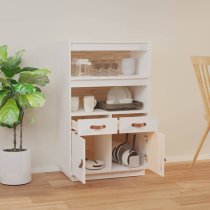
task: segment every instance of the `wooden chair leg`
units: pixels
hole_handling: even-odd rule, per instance
[[[192,170],[192,168],[194,165],[196,161],[200,151],[204,143],[209,131],[210,127],[210,123],[208,123],[207,127],[205,129],[201,138],[200,143],[195,154],[195,157],[194,155],[193,161],[190,167]]]

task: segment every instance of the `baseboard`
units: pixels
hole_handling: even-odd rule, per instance
[[[177,162],[188,161],[192,161],[194,156],[192,155],[187,155],[183,156],[170,156],[166,157],[166,161],[169,162]],[[210,158],[210,154],[202,154],[198,156],[198,160],[209,160]]]
[[[44,167],[38,167],[32,168],[32,173],[36,173],[51,172],[55,172],[60,171],[60,168],[57,166],[48,166]]]

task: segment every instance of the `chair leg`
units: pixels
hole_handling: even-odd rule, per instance
[[[204,143],[209,131],[210,127],[210,123],[208,123],[207,127],[205,129],[201,138],[200,143],[195,154],[195,157],[194,155],[193,161],[190,167],[192,170],[192,168],[194,165],[196,161],[200,151]]]

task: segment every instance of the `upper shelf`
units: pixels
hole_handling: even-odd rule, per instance
[[[113,86],[145,86],[149,85],[149,81],[147,77],[138,75],[129,75],[131,76],[124,75],[120,75],[118,76],[87,76],[75,77],[71,77],[71,87],[94,87]]]

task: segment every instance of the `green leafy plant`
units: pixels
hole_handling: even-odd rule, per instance
[[[22,138],[23,130],[23,121],[24,113],[26,109],[32,109],[44,106],[45,101],[45,97],[40,88],[46,85],[49,81],[48,74],[51,72],[47,69],[40,69],[32,67],[21,67],[22,56],[25,50],[21,50],[15,53],[13,56],[9,57],[8,54],[7,46],[5,45],[0,47],[0,126],[10,128],[14,130],[14,134],[13,149],[7,149],[7,151],[24,151],[23,146]],[[18,148],[17,146],[16,129],[19,124],[20,126],[20,144]]]

